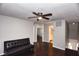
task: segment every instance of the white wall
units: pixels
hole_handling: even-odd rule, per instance
[[[65,26],[66,28],[65,23],[66,25],[65,20],[57,20],[50,23],[50,25],[51,25],[55,28],[53,29],[54,31],[54,37],[53,35],[54,38],[53,43],[53,47],[60,49],[65,50],[65,41],[66,35],[65,37],[66,31]],[[44,27],[44,40],[45,42],[49,42],[49,35],[48,28],[49,24],[45,24]],[[59,22],[57,21],[61,21],[61,26],[56,26],[56,22]]]
[[[65,50],[65,36],[66,38],[65,33],[65,20],[61,20],[61,24],[62,22],[61,26],[56,26],[56,21],[53,22],[54,26],[54,41],[53,39],[54,42],[53,47],[59,48],[60,49]],[[59,21],[60,21],[60,20],[59,19]]]
[[[30,38],[31,43],[33,43],[34,42],[33,37],[33,22],[31,22],[24,20],[10,17],[6,16],[4,16],[0,15],[0,54],[3,53],[4,49],[4,41],[11,40],[13,40],[23,38]]]
[[[73,23],[69,23],[69,39],[78,39],[78,23],[72,24]]]
[[[49,25],[48,24],[44,24],[44,40],[45,42],[49,42]]]

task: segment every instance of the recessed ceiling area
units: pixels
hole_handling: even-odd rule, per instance
[[[63,19],[69,21],[73,21],[77,22],[78,21],[79,23],[79,4],[77,3],[49,3],[51,4],[47,3],[37,3],[39,4],[35,3],[0,3],[0,15],[11,16],[9,17],[14,17],[26,20],[30,20],[34,21],[37,19],[27,19],[27,17],[34,16],[32,13],[33,12],[41,12],[45,14],[50,13],[54,14],[50,17],[50,20],[59,20]]]

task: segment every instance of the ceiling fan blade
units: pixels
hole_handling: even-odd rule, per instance
[[[35,12],[31,12],[35,15],[37,15],[39,14]]]
[[[28,17],[28,19],[34,18],[38,18],[34,16],[35,17]]]
[[[43,16],[42,18],[47,19],[45,20],[49,20],[49,18]]]
[[[42,16],[52,16],[52,13],[47,13],[49,14],[45,14]]]

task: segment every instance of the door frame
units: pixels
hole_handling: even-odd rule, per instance
[[[33,36],[34,42],[37,42],[37,28],[39,28],[39,27],[43,29],[42,32],[42,42],[44,42],[44,24],[38,23],[34,23],[33,28]]]

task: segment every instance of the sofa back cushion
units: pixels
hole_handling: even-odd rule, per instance
[[[19,47],[20,46],[26,45],[30,44],[30,42],[29,38],[22,38],[24,39],[20,39],[8,41],[4,41],[4,52],[5,52],[10,49]]]

